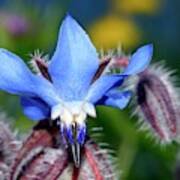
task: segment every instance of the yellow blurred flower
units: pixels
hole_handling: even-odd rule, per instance
[[[152,14],[157,13],[161,6],[161,0],[114,0],[115,5],[115,9],[116,8],[122,12],[131,13],[137,13],[148,14]]]
[[[140,31],[134,22],[129,19],[125,18],[120,18],[116,16],[112,15],[109,15],[98,20],[93,24],[91,26],[89,30],[89,32],[97,48],[102,48],[107,50],[108,49],[117,47],[117,45],[121,44],[124,46],[123,47],[127,48],[131,47],[135,45],[139,42],[140,38]]]

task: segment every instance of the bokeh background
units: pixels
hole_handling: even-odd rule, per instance
[[[30,58],[29,54],[39,49],[46,53],[52,54],[56,42],[58,29],[61,21],[67,12],[71,14],[85,27],[97,49],[107,51],[121,45],[126,53],[131,53],[139,46],[146,43],[153,43],[155,47],[154,62],[159,61],[163,59],[168,67],[177,70],[177,78],[180,74],[180,65],[179,61],[180,55],[180,11],[180,0],[65,0],[67,1],[58,0],[0,0],[0,47],[6,48],[18,54],[27,62]],[[137,118],[129,118],[132,113],[132,108],[122,111],[110,108],[98,107],[98,120],[93,120],[88,122],[89,126],[102,126],[104,129],[102,134],[101,141],[108,142],[111,148],[114,149],[117,156],[118,171],[122,170],[122,179],[133,180],[169,180],[174,179],[175,168],[178,151],[178,146],[174,143],[165,147],[161,146],[151,139],[146,136],[146,133],[137,131]],[[27,119],[22,113],[18,98],[0,91],[0,109],[8,114],[12,118],[11,122],[20,133],[24,133],[29,132],[34,123]]]

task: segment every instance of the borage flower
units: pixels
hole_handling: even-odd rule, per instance
[[[56,120],[60,125],[60,129],[62,136],[67,144],[71,146],[75,159],[75,163],[79,164],[79,148],[84,142],[86,134],[86,123],[87,115],[94,117],[96,117],[95,105],[100,104],[117,107],[123,109],[127,104],[131,96],[131,91],[125,91],[122,92],[117,89],[123,82],[126,77],[143,71],[148,65],[152,56],[152,45],[146,45],[137,50],[132,56],[129,64],[122,74],[104,74],[103,72],[104,66],[99,65],[98,55],[90,40],[84,31],[73,18],[68,15],[63,22],[60,31],[56,49],[55,52],[47,66],[38,60],[37,64],[42,71],[41,75],[36,75],[31,72],[19,57],[4,49],[0,49],[0,89],[20,96],[24,112],[31,120]]]

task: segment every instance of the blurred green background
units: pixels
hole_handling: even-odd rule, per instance
[[[165,59],[166,65],[170,68],[177,70],[177,77],[180,71],[179,56],[180,58],[180,48],[179,44],[180,40],[180,0],[74,0],[70,1],[54,0],[0,0],[0,47],[6,48],[20,55],[27,63],[30,58],[29,54],[33,52],[37,49],[43,50],[44,53],[52,54],[56,42],[58,29],[61,21],[67,12],[71,14],[84,26],[98,50],[104,49],[105,51],[117,47],[120,43],[125,51],[130,53],[139,46],[146,43],[153,43],[155,47],[154,62],[160,60]],[[101,126],[104,128],[101,140],[109,143],[111,148],[114,149],[117,156],[118,167],[122,170],[122,179],[133,180],[169,180],[174,179],[175,164],[178,150],[178,146],[174,144],[162,147],[152,140],[148,138],[144,132],[137,131],[137,119],[130,117],[132,111],[130,108],[124,111],[120,111],[112,108],[98,107],[98,119],[89,121],[89,126]],[[1,110],[5,112],[14,119],[13,123],[19,132],[24,133],[28,131],[33,126],[33,122],[27,119],[22,113],[18,98],[2,92],[0,94],[0,102]]]

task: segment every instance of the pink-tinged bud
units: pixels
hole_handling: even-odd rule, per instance
[[[10,129],[9,125],[7,125],[7,122],[10,121],[11,121],[5,114],[1,113],[0,116],[0,179],[5,180],[9,172],[9,168],[14,159],[17,152],[20,148],[21,144],[21,142],[15,139],[15,136]],[[6,125],[5,123],[3,122],[6,122]]]
[[[172,70],[171,72],[167,70],[160,64],[157,64],[152,66],[142,73],[137,77],[136,92],[136,96],[137,96],[135,105],[137,108],[135,112],[140,118],[143,123],[143,127],[149,127],[154,131],[153,135],[156,135],[162,142],[167,143],[172,141],[176,139],[179,134],[179,129],[178,118],[180,117],[178,111],[179,103],[179,99],[178,95],[179,95],[178,89],[174,85],[174,81],[172,77]]]
[[[18,175],[17,179],[24,180],[30,179],[34,180],[36,179],[53,180],[57,180],[61,175],[66,168],[68,163],[68,161],[67,152],[62,149],[44,148],[41,152],[35,153],[35,148],[34,151],[34,157],[31,157],[30,161],[26,162],[28,164],[25,164],[26,166],[19,176]]]
[[[79,173],[79,177],[81,177],[81,179],[86,179],[107,180],[105,179],[110,180],[118,179],[118,174],[113,166],[112,162],[112,158],[110,155],[108,150],[106,149],[101,149],[97,144],[92,141],[88,140],[90,141],[87,141],[84,147],[82,161],[81,168]]]
[[[33,131],[27,139],[23,144],[22,147],[16,156],[16,157],[12,165],[11,166],[10,178],[8,179],[12,180],[16,179],[21,175],[24,170],[23,168],[29,161],[33,161],[35,157],[36,159],[38,154],[39,156],[44,150],[44,149],[49,147],[49,148],[54,146],[54,139],[58,130],[55,128],[51,128],[50,130],[47,124],[42,121],[35,127]]]
[[[108,154],[108,150],[102,149],[95,143],[90,140],[87,140],[81,150],[81,163],[79,168],[75,167],[72,156],[71,152],[61,143],[61,139],[59,139],[59,133],[58,128],[53,126],[49,125],[48,121],[42,121],[35,127],[33,131],[27,139],[23,144],[22,147],[17,154],[15,159],[11,166],[11,170],[8,177],[8,180],[42,180],[63,180],[67,179],[72,180],[91,180],[89,179],[103,180],[118,179],[114,171],[113,166],[110,159],[110,155]]]
[[[114,68],[118,68],[119,69],[127,67],[129,63],[129,58],[130,57],[126,56],[122,55],[124,56],[115,56],[113,57],[113,61],[111,66],[112,70]]]

